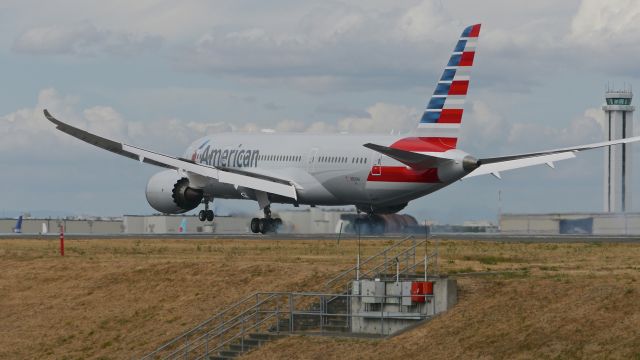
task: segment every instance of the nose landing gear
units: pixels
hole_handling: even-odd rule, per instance
[[[276,233],[278,228],[282,225],[282,220],[279,218],[272,218],[271,215],[270,206],[266,206],[264,209],[265,218],[252,218],[250,225],[251,231],[254,233],[260,233],[264,234],[269,233]]]
[[[209,222],[213,221],[214,217],[214,211],[209,209],[209,204],[212,200],[210,198],[206,198],[204,199],[205,209],[200,211],[198,216],[200,221],[204,222],[205,221],[209,221]]]

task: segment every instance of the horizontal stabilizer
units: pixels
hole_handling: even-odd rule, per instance
[[[441,163],[453,161],[451,159],[429,155],[422,154],[404,150],[397,149],[370,143],[368,143],[363,145],[363,146],[390,157],[412,168],[417,170],[438,167]]]
[[[489,174],[495,174],[501,171],[512,170],[537,165],[545,164],[553,168],[555,167],[554,162],[574,158],[578,152],[599,148],[621,144],[625,144],[640,141],[640,137],[626,138],[566,148],[556,149],[538,152],[489,158],[482,158],[477,161],[478,168],[466,176],[465,178]]]

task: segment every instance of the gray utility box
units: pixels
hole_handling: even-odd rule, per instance
[[[405,281],[401,283],[402,289],[402,300],[401,305],[406,306],[410,306],[412,305],[411,290],[412,282],[408,281]]]
[[[430,277],[428,280],[433,282],[433,295],[429,295],[425,302],[413,302],[411,294],[412,281],[377,281],[366,279],[353,282],[349,309],[351,317],[351,329],[353,333],[385,335],[392,335],[422,320],[428,319],[435,315],[451,308],[457,302],[457,284],[455,280],[444,277]],[[415,281],[423,281],[423,279],[415,279]]]
[[[360,280],[361,289],[362,301],[364,303],[384,303],[385,299],[385,282],[368,280]]]
[[[400,301],[402,293],[402,283],[400,282],[386,282],[386,296],[385,302],[388,304],[400,304]]]

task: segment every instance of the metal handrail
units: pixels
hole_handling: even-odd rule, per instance
[[[408,267],[404,270],[399,273],[404,275],[405,271],[409,271],[413,270],[419,266],[419,265],[423,265],[423,262],[417,262],[415,263],[409,267]],[[431,259],[437,257],[437,252],[435,251],[428,255],[427,254],[427,259]]]
[[[409,252],[414,251],[415,254],[415,249],[419,246],[420,246],[426,242],[426,240],[420,240],[422,241],[416,243],[409,248],[408,248],[397,254],[393,257],[387,260],[392,260],[403,256],[403,260],[407,258],[411,255],[413,255],[413,254]],[[368,276],[375,273],[377,270],[383,267],[387,268],[388,264],[388,261],[385,261],[385,262],[364,273],[362,276]]]
[[[251,313],[253,309],[278,296],[274,294],[267,298],[248,309],[228,320],[227,320],[221,324],[215,329],[208,331],[192,340],[191,344],[185,344],[179,347],[172,352],[167,355],[164,359],[170,358],[178,353],[183,352],[186,346],[191,346],[198,341],[207,336],[211,336],[211,333],[217,330],[217,331],[213,336],[218,336],[226,332],[239,322],[236,320],[243,316],[246,318],[248,313],[248,316],[253,316]],[[237,323],[231,325],[226,328],[223,327],[229,324],[234,321]],[[254,295],[259,295],[262,293],[256,293]]]
[[[217,327],[189,340],[161,359],[175,359],[179,358],[192,359],[203,359],[208,355],[217,351],[235,340],[246,335],[248,331],[255,329],[275,318],[288,318],[290,323],[293,321],[294,316],[306,315],[320,317],[322,323],[322,317],[336,317],[350,319],[370,316],[359,313],[330,311],[326,306],[319,311],[314,311],[307,309],[296,310],[295,307],[282,308],[278,306],[280,300],[293,299],[297,297],[322,299],[335,298],[347,298],[364,297],[364,295],[344,294],[338,294],[327,292],[256,292],[252,296],[265,297],[255,305],[230,319],[226,320]],[[396,319],[406,317],[401,314],[389,315],[381,311],[380,315],[381,321],[391,318]],[[382,295],[375,298],[392,299],[399,299],[412,295]],[[252,310],[261,305],[266,304],[274,300],[277,302],[254,313]],[[157,350],[143,358],[147,359],[158,354]],[[434,299],[434,294],[423,294],[425,298]],[[430,315],[420,315],[420,320],[428,319]],[[238,330],[238,326],[242,326],[238,334],[229,333]],[[415,318],[415,315],[406,315],[407,318]],[[295,327],[288,330],[296,332]],[[319,330],[323,332],[321,323]],[[212,342],[215,346],[209,347]],[[232,337],[226,337],[228,333]],[[248,323],[248,327],[243,327]],[[161,348],[166,349],[166,345]]]
[[[257,316],[257,312],[252,312],[252,310],[272,299],[278,296],[274,294],[259,302],[254,305],[248,309],[221,324],[215,329],[210,330],[196,338],[192,340],[191,346],[192,345],[205,337],[213,336],[214,337],[219,336],[227,332],[240,322],[238,321],[242,316],[244,320],[245,318],[252,316]],[[166,359],[174,355],[183,351],[185,346],[190,344],[185,344],[174,351],[165,357]],[[235,323],[229,326],[225,327],[225,326],[235,321]],[[255,293],[255,295],[259,295],[262,293]],[[213,335],[211,333],[215,331]]]
[[[177,349],[166,357],[165,356],[165,360],[181,353],[193,351],[201,347],[207,343],[211,339],[207,335],[209,334],[204,334],[194,340],[186,350],[184,346],[178,349]],[[215,335],[214,334],[214,338],[223,334],[229,331],[235,327],[239,324],[242,324],[253,317],[258,316],[254,313],[240,319],[236,319],[234,324],[224,331]],[[217,351],[215,350],[221,346],[219,346],[211,350],[206,351],[208,352]],[[227,344],[226,340],[223,344]]]
[[[250,299],[252,299],[259,293],[255,292],[238,301],[224,310],[209,318],[203,321],[190,330],[178,336],[167,342],[149,354],[143,357],[141,360],[149,359],[153,356],[182,339],[191,335],[198,330],[208,324],[214,320],[218,319],[225,314],[236,308]]]
[[[357,266],[347,269],[325,283],[324,292],[255,292],[243,298],[222,311],[200,323],[188,331],[174,338],[143,357],[142,359],[157,358],[161,352],[171,351],[163,359],[179,356],[188,359],[190,351],[200,351],[205,345],[205,356],[212,351],[216,351],[223,346],[245,334],[247,330],[253,329],[280,314],[289,316],[290,331],[296,331],[292,328],[294,315],[337,316],[351,318],[361,316],[357,314],[329,313],[327,305],[332,301],[341,297],[351,298],[364,296],[350,294],[347,281],[347,293],[337,294],[329,288],[356,269],[362,271],[362,266],[384,256],[384,262],[364,272],[364,276],[368,276],[388,267],[390,262],[397,261],[406,264],[400,272],[401,265],[397,265],[396,274],[404,274],[414,270],[421,264],[425,264],[425,270],[429,259],[438,255],[437,250],[429,254],[425,253],[425,261],[416,262],[417,247],[425,244],[427,239],[417,241],[413,235],[409,235],[363,261]],[[317,311],[310,308],[299,311],[295,310],[292,299],[301,296],[307,299],[311,297],[318,297],[321,302],[321,308]],[[230,338],[226,339],[228,333],[241,324],[245,324],[248,319],[256,322]],[[393,251],[410,240],[414,243],[396,254],[389,255]],[[213,349],[209,349],[208,345],[211,338],[224,340]],[[288,312],[286,305],[282,311],[278,305],[280,300],[289,299]],[[377,298],[401,298],[404,296],[392,295],[377,296]],[[385,318],[384,313],[380,312],[382,322]],[[264,306],[275,299],[276,303]],[[178,347],[173,350],[168,350],[174,346]],[[260,299],[261,295],[267,298]]]
[[[240,334],[238,334],[228,339],[211,350],[209,351],[211,352],[215,352],[220,350],[217,349],[219,349],[233,341],[242,336],[242,337],[246,334],[248,330],[251,330],[261,325],[268,320],[276,316],[275,312],[249,327],[241,330]]]
[[[198,331],[215,320],[219,320],[226,314],[242,305],[250,300],[252,301],[262,293],[254,292],[217,314],[202,322],[190,330],[180,335],[161,346],[152,352],[143,357],[142,360],[150,359],[159,354],[161,351],[166,350],[173,345],[177,344],[182,340],[188,338]],[[223,326],[239,316],[252,310],[257,306],[262,304],[265,302],[270,300],[272,298],[267,298],[251,306],[251,307],[230,319],[223,322],[215,327],[217,329]],[[175,351],[167,355],[168,356],[174,355]],[[185,346],[179,346],[180,350]],[[207,333],[214,330],[210,330],[205,333]]]
[[[364,265],[376,258],[385,254],[397,247],[401,244],[410,239],[412,239],[415,237],[413,235],[409,235],[387,248],[386,248],[372,256],[360,262],[360,269]],[[357,265],[344,271],[333,278],[325,282],[325,288],[329,287],[338,280],[342,278],[351,272],[357,270],[358,266]]]
[[[205,334],[195,339],[190,343],[188,348],[185,349],[185,346],[175,350],[170,354],[163,358],[165,359],[176,358],[180,358],[184,356],[189,357],[182,354],[190,353],[199,349],[207,345],[210,338]],[[203,355],[198,358],[208,355],[208,353],[218,351],[219,348],[225,345],[238,336],[233,337],[233,338],[226,340],[213,349],[207,349]],[[234,325],[242,324],[258,315],[254,313],[247,316],[242,319],[238,319]],[[257,326],[260,325],[269,318],[275,316],[272,314],[267,317],[259,322],[248,328],[244,331],[252,329]],[[232,326],[228,329],[231,330]]]

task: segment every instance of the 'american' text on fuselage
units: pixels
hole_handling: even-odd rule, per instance
[[[259,154],[259,150],[241,149],[215,149],[208,145],[203,151],[195,153],[195,161],[201,163],[211,166],[222,167],[256,167],[257,165]]]

